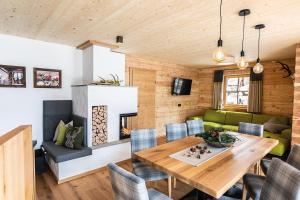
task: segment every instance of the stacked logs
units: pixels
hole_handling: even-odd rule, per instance
[[[92,145],[94,146],[108,142],[107,141],[107,106],[93,106],[92,109]]]

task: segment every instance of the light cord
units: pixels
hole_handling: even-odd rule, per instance
[[[243,24],[243,31],[242,44],[242,51],[244,51],[244,39],[245,25],[245,15],[244,13]]]
[[[219,36],[219,40],[221,40],[222,30],[222,0],[220,2],[220,12],[219,10],[220,16],[220,25]]]
[[[261,33],[261,29],[259,29],[259,33],[258,42],[258,60],[260,60],[260,41]]]

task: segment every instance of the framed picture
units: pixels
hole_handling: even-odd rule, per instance
[[[35,68],[33,70],[34,85],[34,88],[61,88],[62,82],[61,77],[62,73],[61,70],[55,69],[54,69]]]
[[[17,66],[4,65],[0,65],[0,87],[18,87],[25,88],[26,86],[26,69],[25,67]]]

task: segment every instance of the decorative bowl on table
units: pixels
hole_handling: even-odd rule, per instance
[[[218,128],[220,129],[212,129],[206,132],[202,133],[196,135],[196,137],[202,137],[205,142],[210,146],[218,148],[230,147],[239,139],[235,136],[224,132],[224,129]]]

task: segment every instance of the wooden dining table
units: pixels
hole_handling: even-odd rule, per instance
[[[219,198],[228,190],[233,186],[248,172],[250,168],[258,162],[278,144],[278,141],[273,139],[243,134],[237,135],[245,141],[233,146],[229,149],[202,163],[198,166],[194,166],[170,157],[170,155],[193,146],[204,143],[203,139],[199,137],[191,136],[144,150],[135,153],[135,157],[139,160],[178,179],[183,182],[215,198]]]

